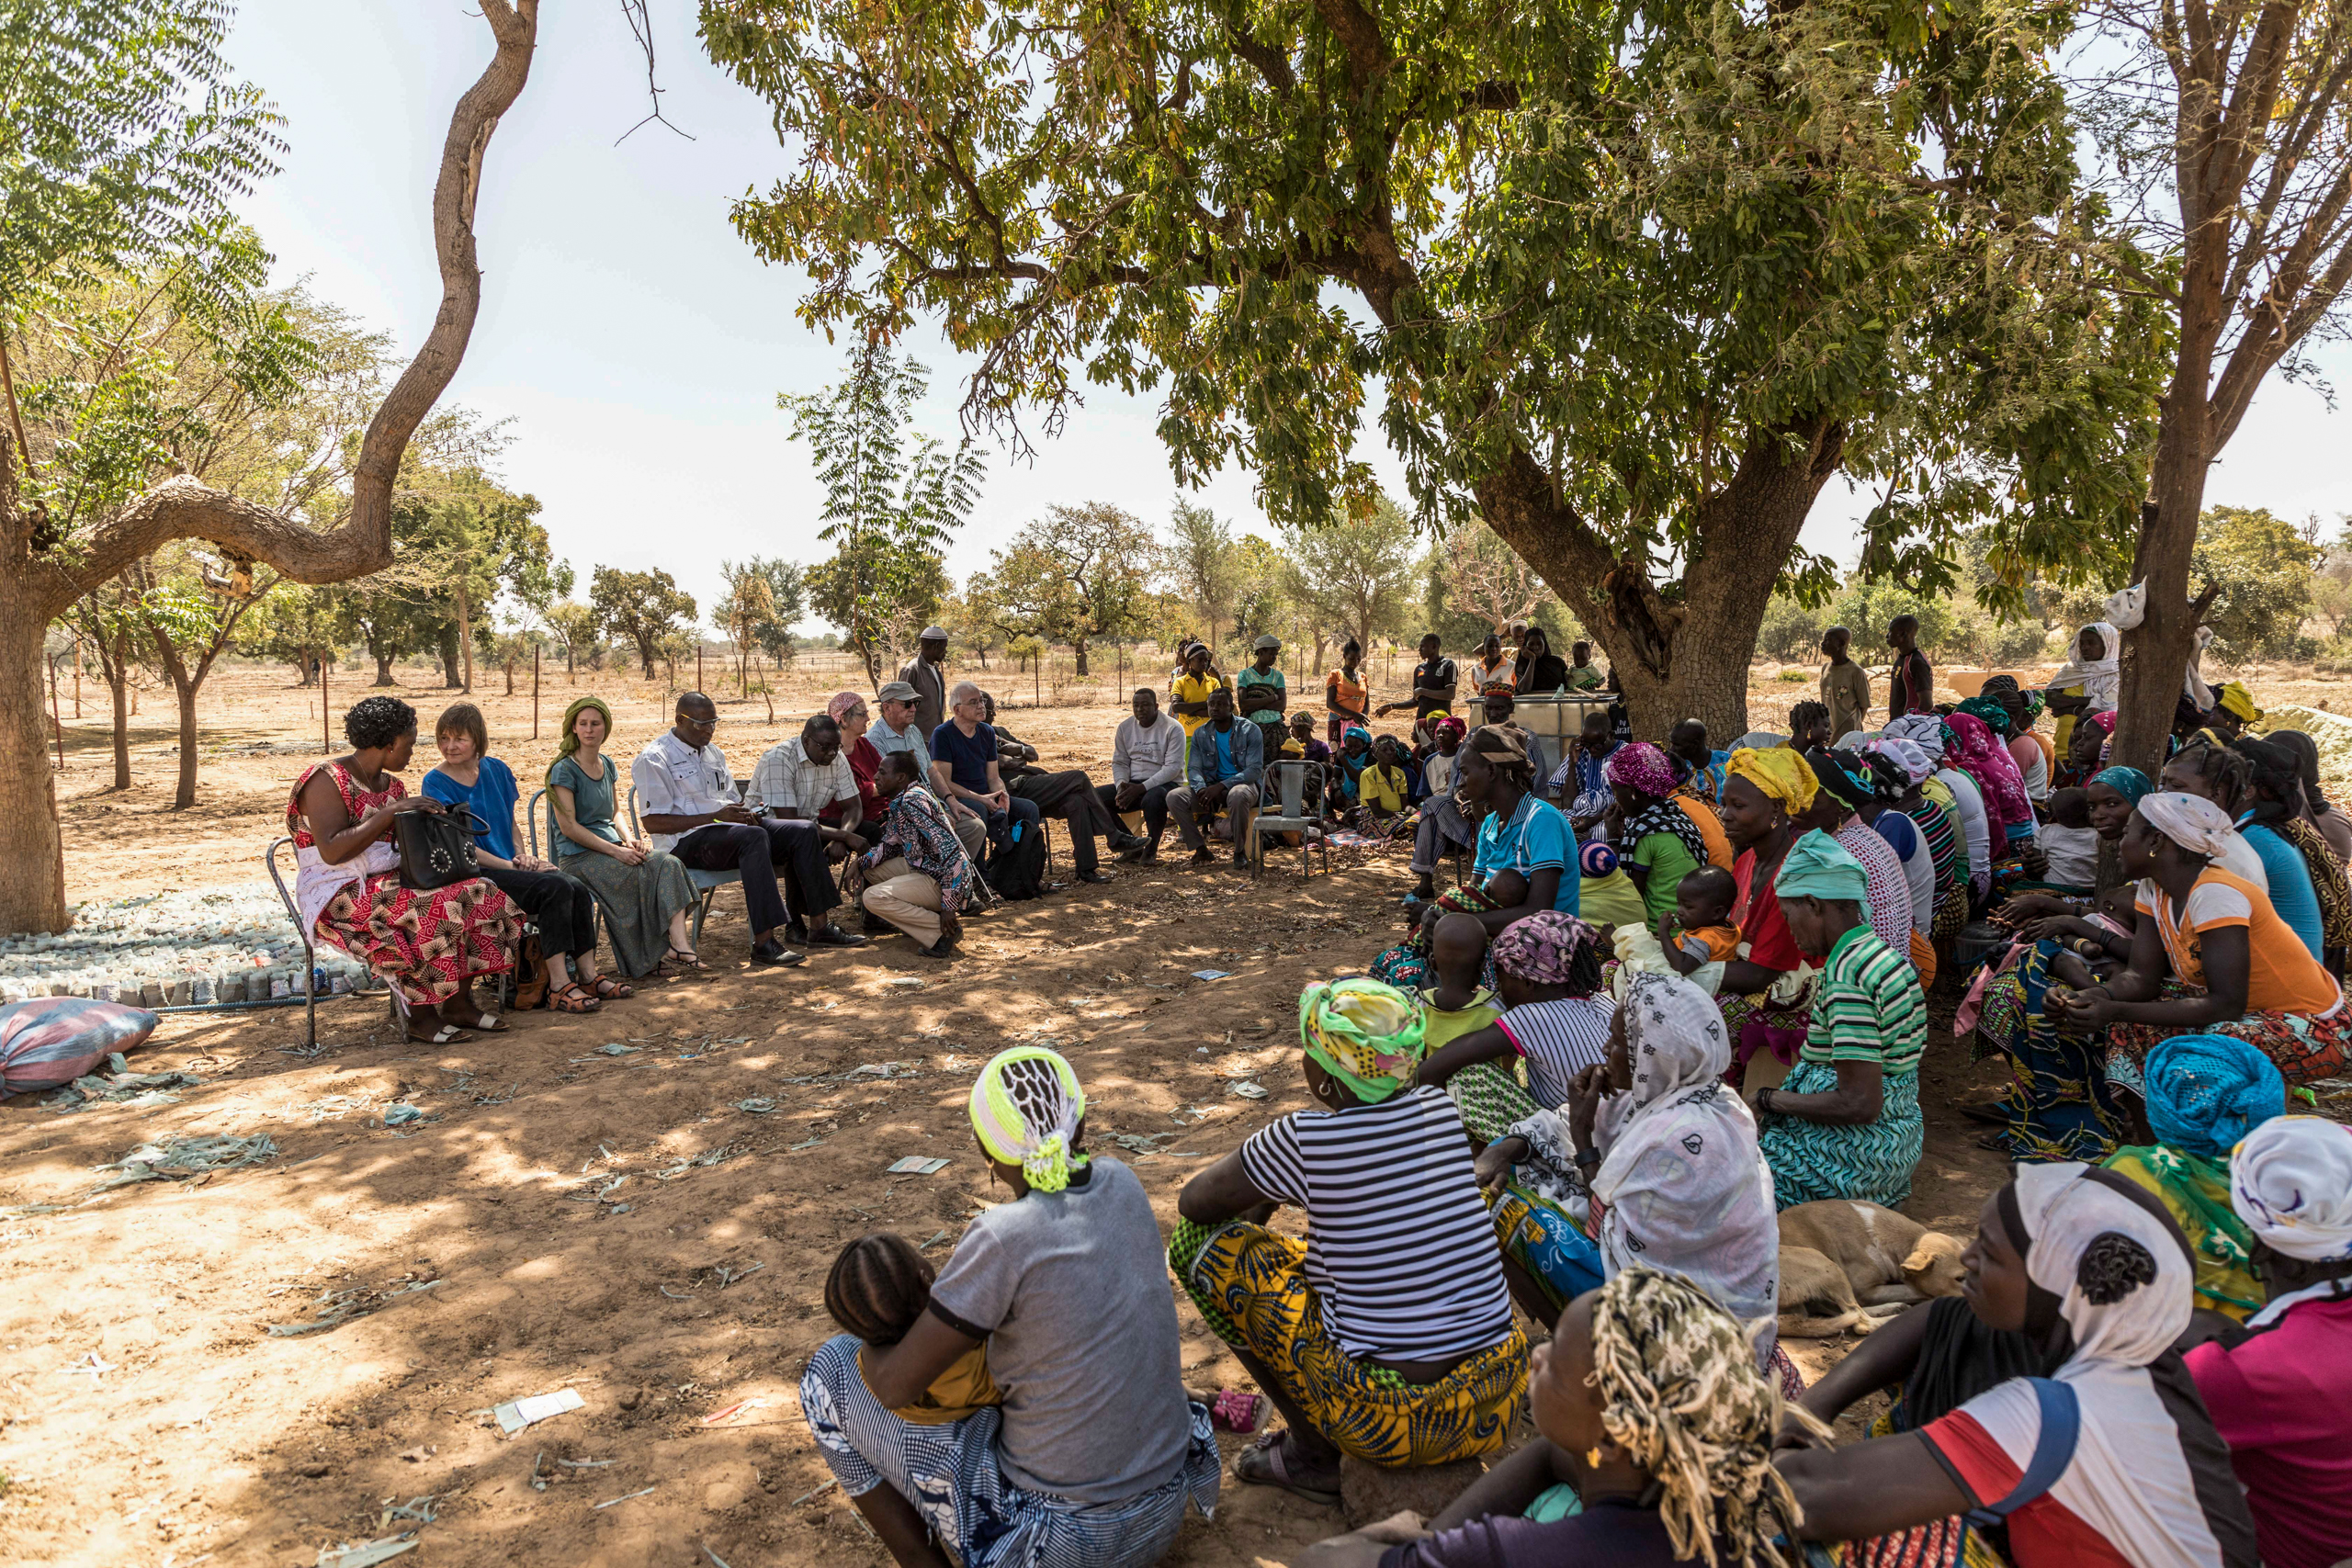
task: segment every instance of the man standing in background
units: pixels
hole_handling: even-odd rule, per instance
[[[1871,685],[1867,671],[1849,657],[1851,631],[1843,626],[1833,626],[1825,632],[1821,646],[1828,662],[1820,678],[1821,699],[1829,711],[1832,744],[1841,743],[1846,735],[1865,728],[1871,705]]]
[[[917,731],[928,738],[945,718],[946,689],[943,666],[947,653],[948,633],[937,626],[925,628],[920,635],[918,657],[904,663],[897,678],[915,689],[915,712]]]

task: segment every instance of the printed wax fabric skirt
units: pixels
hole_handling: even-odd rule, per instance
[[[478,877],[424,892],[403,888],[397,872],[387,872],[347,886],[324,907],[315,922],[315,934],[365,964],[391,986],[409,1007],[433,1007],[455,996],[466,979],[511,969],[523,925],[522,913],[503,893]]]
[[[2031,1163],[2075,1161],[2097,1164],[2114,1151],[2124,1132],[2124,1121],[2109,1090],[2101,1035],[2061,1027],[2044,1014],[2044,998],[2052,979],[2049,968],[2062,946],[2054,938],[2037,942],[1987,987],[1976,1030],[1978,1046],[1999,1052],[2008,1059],[2013,1084],[1996,1105],[2008,1114],[2008,1125],[1997,1134],[2013,1158]]]
[[[1515,1324],[1507,1338],[1471,1356],[1433,1384],[1410,1385],[1395,1372],[1350,1357],[1322,1322],[1320,1305],[1305,1273],[1305,1245],[1249,1222],[1231,1222],[1215,1230],[1180,1221],[1170,1247],[1170,1265],[1206,1322],[1226,1342],[1249,1352],[1275,1377],[1326,1438],[1347,1453],[1387,1469],[1426,1466],[1501,1452],[1525,1400],[1529,1349],[1524,1333]]]
[[[653,852],[639,865],[633,867],[610,855],[590,852],[565,857],[560,863],[560,871],[588,885],[601,908],[616,966],[631,978],[650,974],[660,964],[669,949],[668,927],[673,915],[692,908],[696,898],[683,864],[667,852]]]
[[[2344,1074],[2352,1059],[2352,1005],[2339,1005],[2332,1014],[2319,1019],[2277,1010],[2251,1011],[2231,1022],[2177,1027],[2120,1023],[2109,1025],[2106,1069],[2109,1083],[2144,1100],[2143,1065],[2146,1055],[2162,1040],[2179,1033],[2218,1033],[2244,1040],[2269,1057],[2290,1086],[2302,1086]],[[2202,989],[2182,986],[2177,994],[2188,997],[2202,996]]]
[[[1909,1195],[1913,1174],[1922,1151],[1924,1132],[1915,1070],[1883,1075],[1882,1112],[1871,1123],[1837,1127],[1792,1116],[1774,1116],[1759,1136],[1759,1145],[1773,1177],[1777,1209],[1784,1210],[1807,1201],[1829,1199],[1859,1200],[1898,1209]],[[1831,1092],[1837,1087],[1837,1072],[1831,1063],[1799,1061],[1778,1091],[1792,1095]]]
[[[1371,977],[1412,994],[1428,985],[1430,945],[1430,925],[1417,919],[1414,932],[1400,943],[1381,952],[1368,968]],[[1480,888],[1464,886],[1447,889],[1433,901],[1442,913],[1484,913],[1501,907]],[[1488,941],[1482,964],[1481,986],[1491,991],[1495,984],[1492,964],[1492,941]]]
[[[1025,1491],[1005,1478],[1000,1461],[1001,1406],[986,1406],[956,1422],[930,1426],[907,1422],[879,1404],[856,1366],[860,1340],[845,1334],[828,1341],[812,1355],[801,1382],[802,1410],[823,1458],[845,1494],[853,1498],[887,1483],[907,1499],[963,1568],[1146,1568],[1164,1556],[1176,1540],[1188,1499],[1206,1516],[1214,1512],[1222,1472],[1208,1412],[1197,1403],[1189,1404],[1191,1424],[1186,1457],[1178,1475],[1151,1491],[1115,1503],[1083,1506],[1046,1494]]]

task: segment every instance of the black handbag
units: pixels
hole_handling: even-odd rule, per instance
[[[432,891],[480,875],[473,834],[483,826],[468,807],[457,804],[439,813],[414,811],[400,813],[393,819],[393,834],[400,862],[399,871],[401,886],[411,891]]]

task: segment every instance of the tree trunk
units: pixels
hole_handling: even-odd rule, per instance
[[[132,785],[128,742],[129,697],[127,675],[121,663],[106,669],[102,660],[102,672],[108,687],[112,712],[112,736],[115,775],[111,789],[126,792]]]
[[[443,670],[445,689],[458,689],[461,683],[459,662],[459,640],[455,625],[443,626],[439,637],[439,650]]]
[[[1815,419],[1785,431],[1757,435],[1724,486],[1702,501],[1678,599],[1669,599],[1648,581],[1642,559],[1615,558],[1607,542],[1555,498],[1548,479],[1525,453],[1516,451],[1476,491],[1488,525],[1543,576],[1609,655],[1636,733],[1663,738],[1673,724],[1690,716],[1702,720],[1718,747],[1747,731],[1747,671],[1770,596],[1817,494],[1841,460],[1843,426]],[[1802,446],[1792,457],[1780,437],[1792,434]]]
[[[20,602],[8,584],[0,587],[0,796],[10,804],[0,815],[0,909],[6,909],[5,930],[26,931],[62,931],[69,920],[63,894],[62,852],[42,675],[44,636],[49,617]]]
[[[503,665],[504,680],[504,695],[510,697],[514,696],[515,660],[510,657]]]
[[[397,684],[393,672],[393,656],[370,649],[378,666],[374,685],[378,687],[390,687]]]
[[[174,809],[186,809],[195,805],[198,763],[198,728],[197,712],[198,682],[179,679],[175,674],[175,686],[178,712],[179,745],[178,767]]]
[[[1088,652],[1088,642],[1082,638],[1075,638],[1072,642],[1075,660],[1075,675],[1080,679],[1089,676]]]
[[[463,660],[463,692],[469,695],[474,676],[473,650],[470,626],[470,608],[464,582],[461,577],[457,589],[458,625],[457,636]]]
[[[656,672],[654,667],[655,648],[651,638],[641,635],[636,638],[639,651],[644,679],[650,682],[655,679]]]

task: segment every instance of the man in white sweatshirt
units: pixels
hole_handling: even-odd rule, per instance
[[[1097,795],[1114,814],[1139,811],[1145,816],[1146,847],[1121,854],[1122,863],[1154,863],[1168,820],[1167,794],[1184,781],[1185,735],[1182,726],[1162,716],[1154,689],[1138,688],[1132,701],[1133,716],[1122,722],[1115,734],[1111,783],[1097,787]]]

